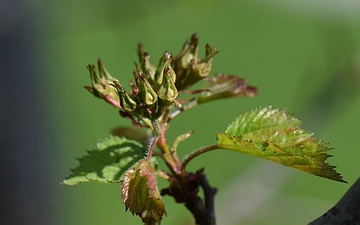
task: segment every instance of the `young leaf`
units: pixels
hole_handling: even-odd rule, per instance
[[[130,168],[135,165],[137,161],[145,157],[147,149],[144,145],[136,141],[118,137],[110,136],[97,142],[97,150],[88,151],[88,154],[78,159],[80,163],[78,167],[72,170],[72,174],[61,183],[71,186],[84,182],[94,181],[107,183],[116,182],[121,182],[124,173]]]
[[[246,80],[237,76],[233,75],[223,74],[218,74],[212,77],[204,79],[204,86],[201,88],[208,91],[201,92],[203,93],[197,98],[199,104],[214,100],[223,98],[236,97],[238,98],[243,97],[252,97],[257,95],[257,88],[252,86],[247,85]]]
[[[141,217],[142,221],[146,224],[152,225],[160,222],[164,213],[166,213],[165,208],[163,203],[157,186],[155,173],[153,168],[151,164],[147,158],[139,160],[136,166],[131,168],[125,173],[122,185],[122,197],[126,206],[126,210],[130,209],[131,212]]]
[[[233,121],[224,133],[217,133],[217,139],[219,147],[225,149],[232,150],[265,159],[290,167],[297,169],[319,176],[337,181],[344,182],[341,175],[334,170],[335,166],[332,166],[324,161],[331,156],[326,153],[329,149],[323,141],[315,138],[311,138],[312,133],[298,128],[302,124],[302,120],[297,118],[281,109],[273,109],[269,107],[255,109],[240,116]]]

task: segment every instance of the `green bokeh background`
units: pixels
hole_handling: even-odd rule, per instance
[[[193,161],[188,168],[194,171],[204,166],[211,184],[219,189],[216,199],[216,210],[219,224],[306,224],[332,207],[359,176],[359,163],[360,63],[360,14],[355,14],[360,5],[351,6],[344,3],[317,5],[308,1],[240,1],[105,1],[34,1],[30,6],[39,9],[37,35],[32,43],[41,53],[42,72],[37,79],[45,88],[47,111],[46,124],[54,129],[55,135],[49,161],[53,164],[49,181],[50,197],[54,213],[53,224],[63,225],[132,224],[140,224],[140,219],[125,211],[120,195],[119,185],[90,183],[71,187],[57,185],[63,178],[69,175],[69,169],[78,166],[75,158],[85,154],[85,150],[94,148],[98,138],[106,137],[112,127],[131,125],[119,116],[117,110],[90,95],[82,86],[91,84],[86,65],[94,63],[100,57],[111,74],[125,84],[132,78],[133,61],[137,60],[135,50],[138,42],[142,42],[155,64],[165,50],[175,54],[179,52],[184,41],[195,32],[199,35],[202,55],[207,42],[221,51],[214,59],[213,72],[231,73],[246,78],[250,84],[258,87],[259,95],[255,98],[218,101],[189,110],[175,120],[170,128],[168,140],[172,141],[178,135],[193,129],[196,133],[180,146],[179,153],[181,157],[201,146],[215,143],[215,132],[226,130],[227,126],[237,115],[258,106],[269,106],[284,108],[307,120],[303,127],[314,132],[316,137],[324,140],[337,150],[329,152],[335,156],[329,160],[350,184],[338,183],[261,160],[229,151],[217,151],[206,154]],[[171,197],[163,197],[168,212],[161,224],[192,224],[191,216],[182,205],[176,205]],[[165,187],[166,183],[159,180],[160,187]]]

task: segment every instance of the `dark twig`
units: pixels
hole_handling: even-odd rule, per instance
[[[215,219],[208,210],[203,203],[201,198],[199,196],[195,196],[197,197],[191,200],[193,201],[186,202],[185,206],[193,215],[196,221],[196,224],[199,225],[216,225]]]
[[[203,188],[204,192],[205,206],[203,203],[202,199],[198,196],[194,196],[194,198],[187,201],[186,201],[185,205],[188,209],[193,215],[196,221],[196,225],[216,225],[216,219],[214,209],[214,198],[217,191],[217,189],[210,186],[208,181],[205,175],[204,174],[202,178],[200,181],[200,186]]]
[[[210,185],[206,177],[205,175],[204,177],[200,182],[200,184],[204,191],[205,205],[208,210],[211,217],[209,219],[211,223],[208,224],[216,224],[215,219],[216,219],[215,215],[214,204],[214,199],[216,192],[217,194],[217,189],[210,186]]]
[[[330,225],[360,225],[360,177],[340,200],[337,204],[320,217],[308,224],[310,225],[325,225],[323,224]]]
[[[203,173],[203,169],[199,169],[196,173],[187,173],[186,179],[185,183],[178,183],[176,179],[174,179],[169,183],[173,184],[168,188],[162,190],[160,195],[169,195],[173,197],[179,203],[185,203],[186,208],[192,213],[195,219],[197,225],[216,225],[216,219],[214,209],[214,197],[217,191],[217,189],[210,186],[206,177]],[[202,200],[198,195],[199,188],[200,186],[204,191],[204,193],[205,205]]]

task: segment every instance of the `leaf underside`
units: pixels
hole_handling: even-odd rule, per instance
[[[325,152],[330,150],[322,140],[311,137],[312,133],[298,128],[302,123],[301,119],[295,117],[291,114],[282,109],[273,109],[269,107],[264,108],[258,108],[241,115],[232,122],[224,133],[217,133],[217,141],[220,148],[231,150],[243,153],[265,159],[293,168],[319,176],[341,182],[345,182],[340,174],[335,171],[334,167],[324,161],[331,156]]]
[[[156,176],[153,168],[151,164],[147,158],[140,160],[136,166],[131,168],[125,173],[122,185],[122,197],[126,206],[126,210],[130,209],[131,212],[141,217],[142,221],[146,224],[152,225],[160,222],[164,213],[166,213],[164,204],[161,199],[160,193],[157,186],[156,180]]]
[[[78,159],[80,165],[76,168],[71,170],[72,174],[61,183],[71,186],[84,182],[89,182],[93,181],[107,183],[121,182],[124,174],[128,169],[135,165],[141,159],[145,157],[147,148],[142,144],[138,142],[124,138],[110,136],[97,142],[97,150],[93,150],[87,151],[88,154]]]

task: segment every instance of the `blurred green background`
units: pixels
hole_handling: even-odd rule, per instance
[[[168,138],[171,142],[180,134],[194,129],[195,135],[180,145],[179,153],[181,157],[202,146],[215,143],[215,132],[223,131],[236,116],[257,106],[269,106],[284,108],[307,120],[303,127],[314,132],[316,137],[328,142],[335,150],[329,153],[335,156],[328,160],[344,177],[349,184],[338,183],[248,156],[228,151],[215,151],[204,155],[191,162],[188,168],[194,171],[204,166],[211,185],[218,188],[215,207],[218,224],[257,224],[306,224],[321,215],[336,203],[360,174],[359,158],[360,112],[360,20],[360,4],[353,1],[265,1],[261,0],[229,1],[83,1],[4,1],[0,2],[1,25],[2,67],[6,70],[1,75],[1,152],[1,224],[52,224],[56,225],[141,224],[139,218],[127,213],[120,197],[119,185],[91,183],[70,187],[58,185],[78,163],[76,159],[95,147],[97,139],[107,136],[112,128],[131,125],[128,121],[121,118],[115,109],[90,95],[82,86],[91,84],[86,66],[94,63],[100,57],[111,74],[125,84],[132,78],[133,62],[138,59],[135,50],[138,42],[142,42],[155,64],[165,50],[177,55],[186,39],[195,32],[199,35],[202,56],[206,42],[220,50],[213,63],[213,72],[237,74],[259,89],[259,95],[254,98],[217,101],[189,110],[172,122]],[[193,224],[191,216],[183,205],[177,205],[171,197],[164,197],[167,213],[161,224]],[[160,188],[167,184],[159,180]]]

